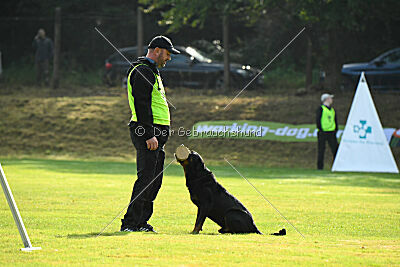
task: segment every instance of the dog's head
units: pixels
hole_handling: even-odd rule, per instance
[[[176,160],[181,164],[184,169],[186,179],[190,179],[192,178],[194,179],[203,175],[207,169],[201,156],[196,152],[191,150],[187,159],[183,160],[179,160],[175,155]]]

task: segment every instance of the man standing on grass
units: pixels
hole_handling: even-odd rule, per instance
[[[333,95],[327,94],[326,93],[321,96],[321,100],[322,104],[316,111],[316,123],[318,130],[318,153],[317,168],[322,171],[324,163],[325,144],[327,140],[329,145],[334,159],[337,153],[338,145],[336,134],[338,130],[337,118],[334,110],[332,106],[333,102]]]
[[[122,220],[121,231],[135,232],[139,231],[146,232],[155,232],[152,226],[147,223],[153,212],[153,203],[157,195],[162,183],[165,156],[164,147],[169,135],[170,115],[167,101],[161,77],[158,68],[164,67],[167,61],[171,59],[171,53],[179,55],[179,51],[174,48],[171,41],[167,37],[161,36],[154,37],[148,46],[148,51],[146,57],[139,57],[128,71],[127,76],[127,84],[129,104],[132,112],[132,117],[129,125],[132,142],[136,149],[137,179],[134,185],[130,204],[124,217]]]
[[[35,58],[36,78],[37,86],[41,86],[43,79],[47,87],[49,84],[49,62],[53,56],[53,43],[51,39],[47,38],[44,29],[39,29],[38,32],[33,41],[32,46],[35,51]]]

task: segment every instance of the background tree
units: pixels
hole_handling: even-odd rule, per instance
[[[310,46],[317,48],[318,53],[316,54],[317,60],[326,71],[326,86],[333,89],[339,87],[341,65],[349,59],[368,54],[367,51],[375,50],[377,54],[398,44],[399,37],[393,34],[393,30],[400,21],[398,14],[400,10],[400,2],[395,0],[382,1],[368,0],[338,0],[334,1],[326,0],[291,0],[287,1],[273,0],[267,0],[263,2],[263,8],[267,9],[275,7],[288,15],[287,19],[294,24],[301,24],[308,25],[307,37]],[[382,42],[375,40],[373,38],[379,38]],[[313,68],[308,67],[308,71]]]
[[[195,46],[222,61],[225,54],[225,65],[230,62],[237,62],[261,69],[304,25],[307,29],[265,72],[265,89],[283,89],[304,87],[304,81],[316,80],[318,69],[326,72],[325,88],[332,89],[339,89],[341,65],[348,62],[367,61],[380,54],[399,45],[400,37],[398,33],[400,1],[396,0],[271,0],[224,0],[220,1],[202,0],[140,0],[147,10],[143,17],[143,42],[144,46],[156,34],[168,34],[176,44]],[[24,66],[32,68],[33,62],[32,39],[39,28],[45,28],[48,36],[54,40],[54,11],[57,4],[62,8],[61,71],[73,76],[83,73],[98,71],[93,76],[96,81],[104,70],[104,60],[115,52],[93,29],[96,25],[118,48],[137,45],[137,1],[125,0],[54,1],[50,0],[6,0],[0,2],[0,50],[2,51],[3,67],[5,73],[12,68],[17,72]],[[229,43],[223,40],[223,18],[225,14],[229,25]]]
[[[222,22],[223,36],[223,40],[222,44],[224,55],[224,90],[230,90],[230,47],[229,42],[230,20],[234,19],[239,20],[248,9],[246,3],[250,2],[243,0],[223,0],[219,1],[207,0],[198,0],[194,1],[180,0],[141,0],[140,2],[149,6],[147,10],[150,12],[154,10],[160,10],[162,15],[162,19],[159,24],[168,26],[168,32],[178,32],[183,26],[188,25],[193,28],[198,27],[203,28],[206,20],[212,17],[217,17]]]

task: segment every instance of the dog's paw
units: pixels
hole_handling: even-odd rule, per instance
[[[194,227],[193,232],[192,230],[191,234],[199,234],[200,231],[202,231],[202,228],[200,227]]]
[[[200,231],[202,231],[202,227],[200,226],[195,226],[192,232],[192,234],[199,234]]]

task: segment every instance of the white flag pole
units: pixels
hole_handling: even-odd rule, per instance
[[[25,248],[21,248],[22,251],[26,251],[39,250],[42,248],[38,247],[32,247],[30,240],[23,222],[17,206],[13,196],[5,175],[1,165],[0,163],[0,179],[3,190],[9,206],[16,224]]]

